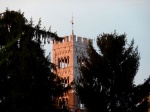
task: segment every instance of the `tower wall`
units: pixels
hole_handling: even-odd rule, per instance
[[[83,62],[83,57],[87,57],[86,51],[86,47],[88,43],[88,41],[92,41],[93,40],[82,37],[77,37],[74,35],[70,35],[70,37],[68,36],[63,37],[62,42],[54,40],[53,43],[52,49],[53,53],[52,60],[53,58],[53,63],[56,64],[57,72],[57,74],[65,79],[67,79],[67,82],[70,83],[79,76],[79,69],[78,71],[79,63],[82,62]],[[72,109],[78,108],[78,99],[75,94],[75,91],[73,90],[71,91],[70,91],[68,95],[64,96],[68,101],[68,106],[71,110]]]

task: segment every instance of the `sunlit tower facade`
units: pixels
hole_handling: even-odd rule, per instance
[[[86,50],[86,46],[87,46],[89,40],[92,40],[90,39],[89,39],[81,37],[76,37],[76,35],[74,35],[73,26],[73,18],[72,21],[72,35],[63,37],[62,41],[59,41],[53,40],[52,51],[52,60],[55,65],[56,65],[57,73],[58,75],[64,79],[64,85],[67,86],[67,84],[71,83],[74,79],[76,80],[79,76],[79,71],[78,69],[80,64],[82,64],[85,60],[87,56]],[[79,99],[76,94],[75,90],[73,89],[67,94],[63,96],[65,97],[60,97],[59,100],[59,102],[65,102],[65,103],[70,110],[75,110],[79,108],[82,109],[84,109],[84,107],[81,103]]]

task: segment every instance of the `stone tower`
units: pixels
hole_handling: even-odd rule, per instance
[[[89,40],[90,39],[80,37],[76,37],[73,33],[72,35],[63,37],[63,39],[60,43],[60,41],[53,40],[52,51],[52,55],[53,63],[56,64],[57,72],[58,75],[64,78],[64,83],[66,86],[69,82],[70,83],[79,76],[79,71],[78,69],[79,65],[83,63],[85,59],[86,56],[87,58],[86,51],[86,46]],[[66,105],[70,108],[68,109],[76,110],[78,108],[82,108],[82,105],[78,99],[74,90],[71,90],[69,93],[62,98],[59,99],[59,101],[65,101]]]

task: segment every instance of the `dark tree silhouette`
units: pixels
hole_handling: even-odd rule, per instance
[[[134,83],[134,79],[138,70],[140,57],[139,56],[138,47],[134,48],[134,41],[133,39],[129,45],[127,42],[126,36],[125,34],[119,35],[115,32],[112,34],[107,34],[103,33],[103,34],[98,36],[97,41],[97,45],[99,49],[99,52],[96,51],[90,41],[87,47],[88,60],[79,68],[80,74],[79,80],[75,81],[75,87],[78,94],[81,100],[85,105],[89,112],[143,112],[147,112],[148,110],[148,103],[147,98],[149,94],[150,88],[150,78],[146,79],[144,83],[139,85],[135,85]]]
[[[50,61],[48,57],[45,57],[44,50],[42,47],[42,38],[45,43],[51,39],[62,40],[55,34],[50,31],[42,30],[40,26],[41,24],[41,19],[36,26],[33,25],[32,18],[30,22],[24,17],[23,13],[19,12],[6,10],[5,12],[0,14],[0,111],[3,112],[47,112],[62,111],[62,108],[57,105],[57,97],[63,96],[64,92],[68,92],[69,86],[65,88],[61,82],[63,80],[51,71],[55,67]]]

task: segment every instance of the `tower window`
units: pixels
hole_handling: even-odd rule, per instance
[[[58,59],[58,65],[59,69],[61,66],[61,62],[59,58]]]
[[[64,59],[62,59],[62,68],[66,67],[65,66]]]
[[[77,65],[79,63],[79,59],[77,55]]]
[[[68,98],[66,98],[66,104],[68,104]]]
[[[67,78],[67,82],[69,85],[69,75]]]
[[[66,57],[64,61],[65,67],[69,66],[67,64],[67,59]]]
[[[64,81],[65,79],[65,84],[67,84],[67,78],[65,76]]]
[[[69,65],[69,55],[67,58],[67,68]]]
[[[69,66],[69,55],[68,57],[60,58],[62,59],[58,58],[58,68],[64,68]]]

